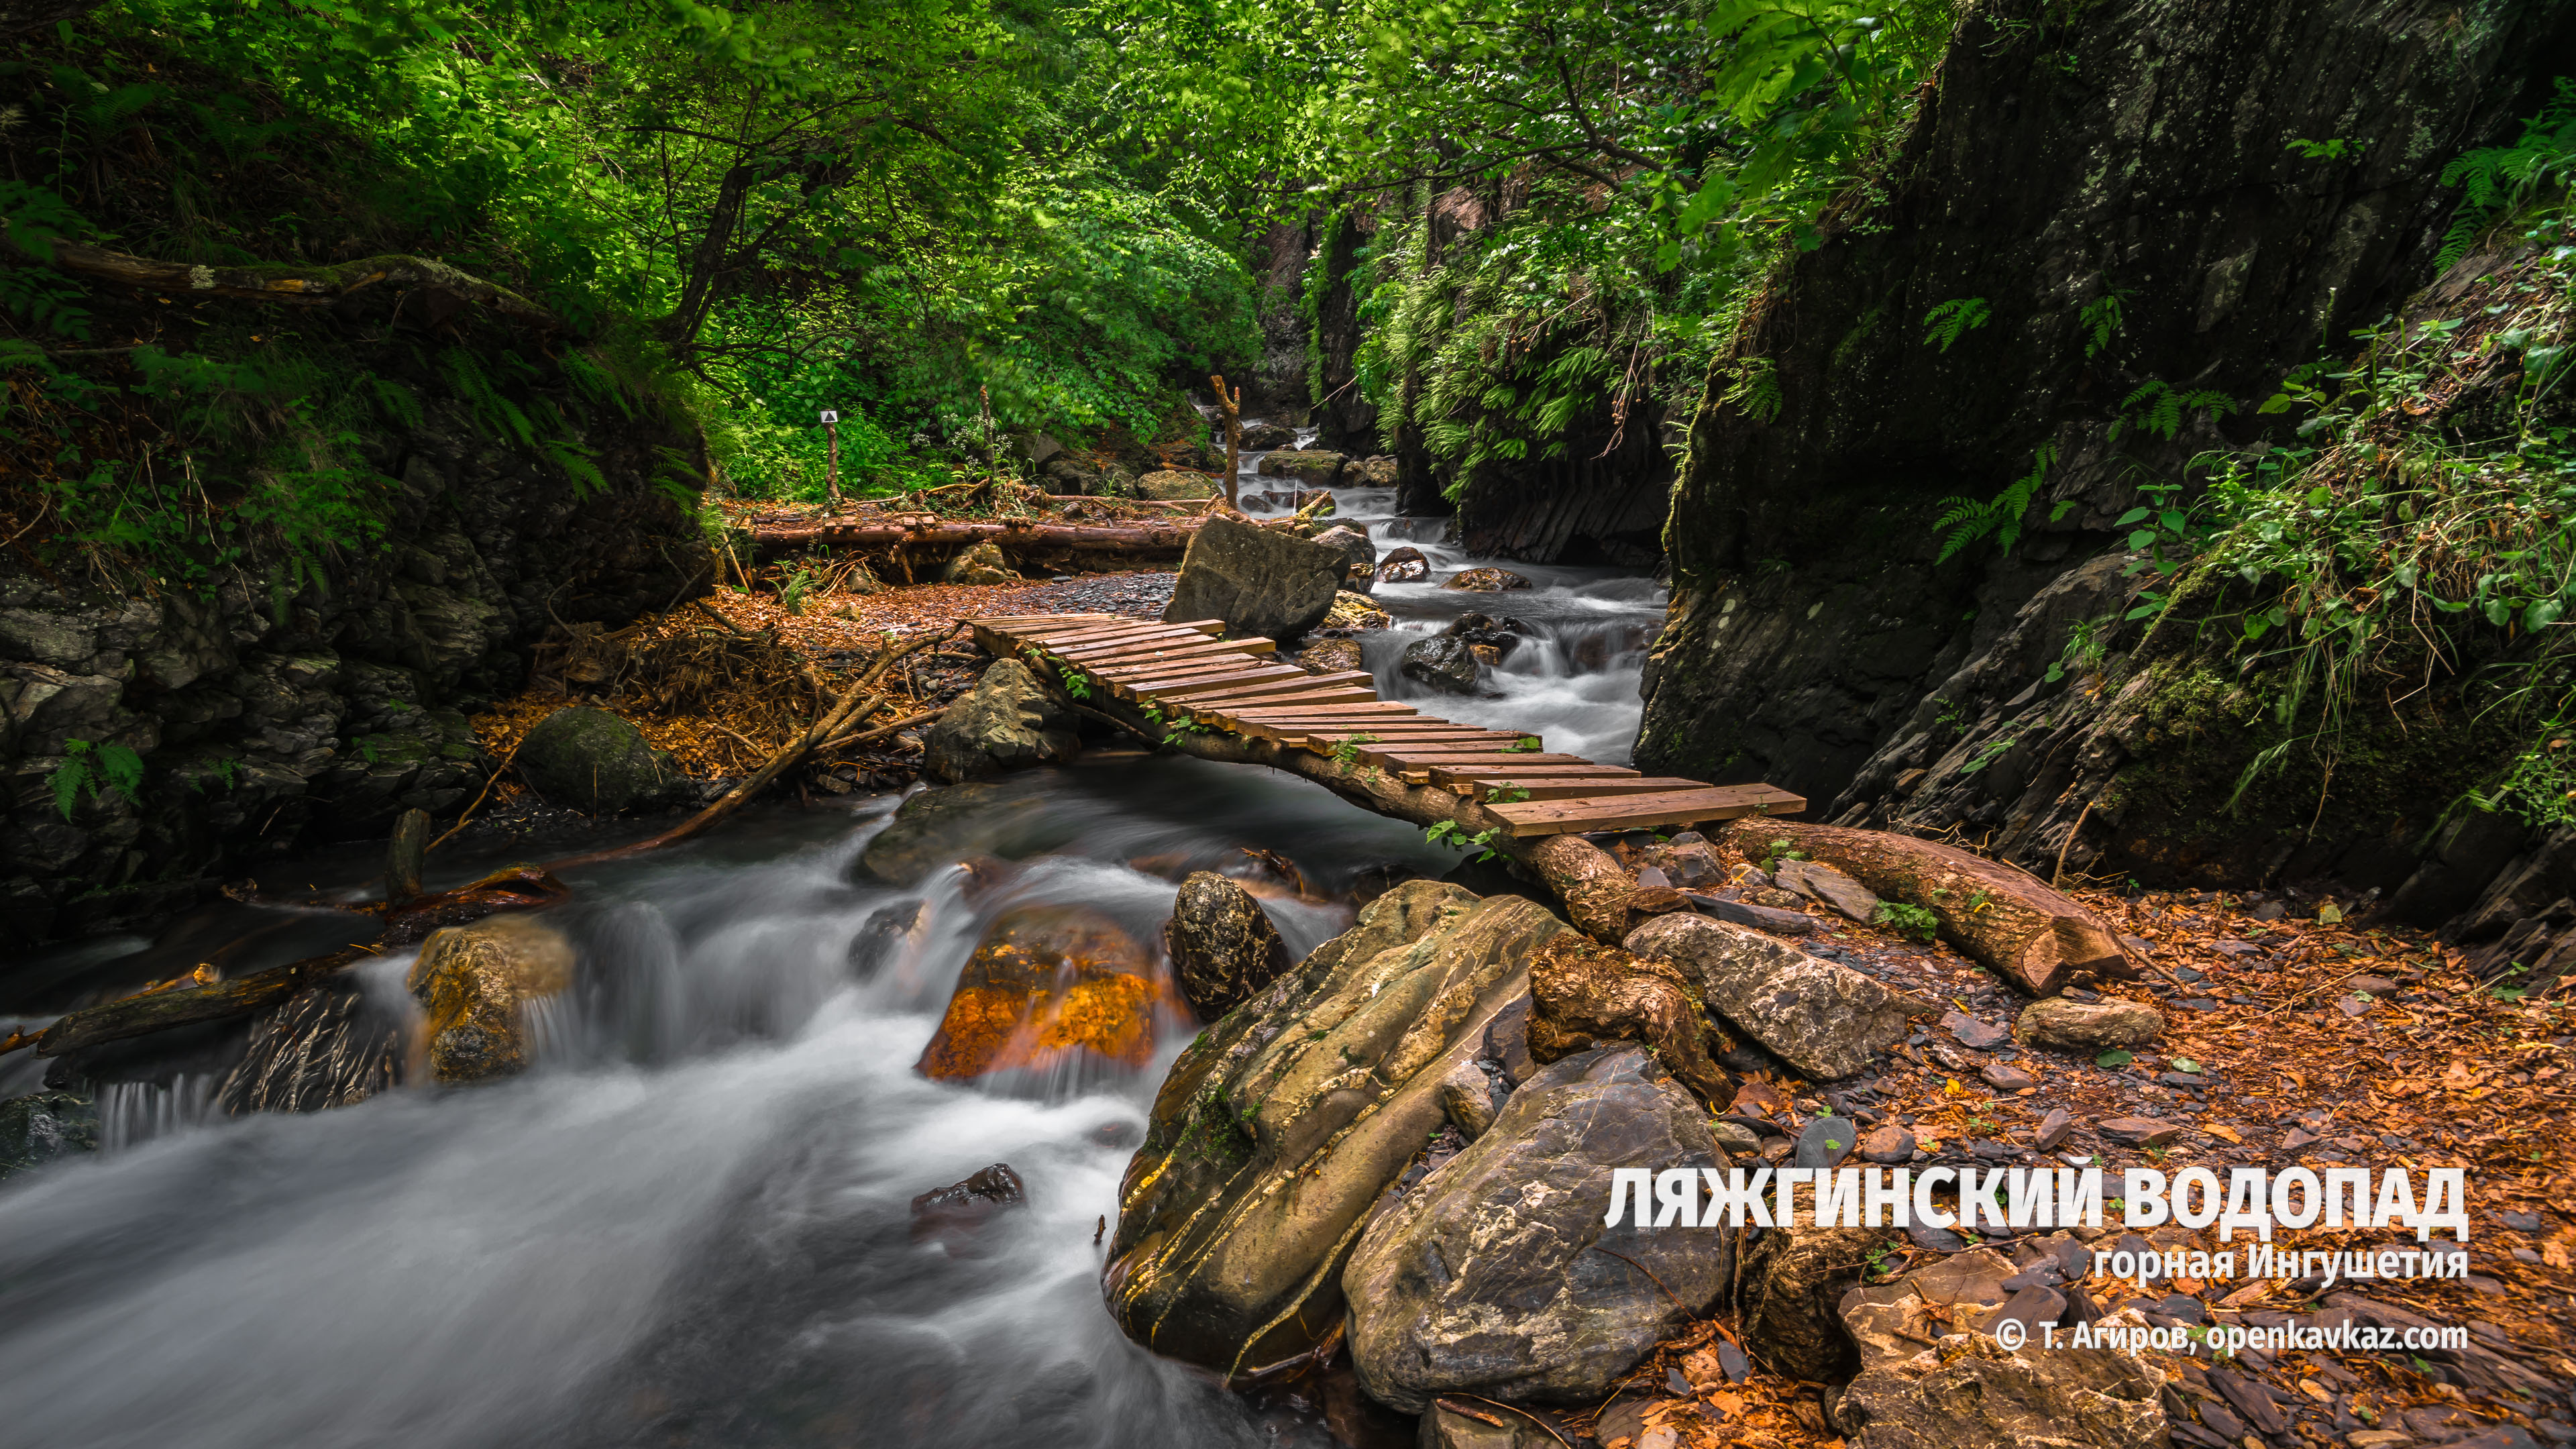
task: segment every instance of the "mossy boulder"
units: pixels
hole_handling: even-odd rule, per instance
[[[505,915],[431,933],[406,978],[406,986],[424,1009],[423,1033],[432,1074],[442,1083],[459,1084],[513,1075],[525,1069],[530,1054],[525,1009],[531,1003],[562,994],[571,984],[575,960],[570,942],[550,924],[528,916]]]
[[[1148,472],[1135,484],[1138,495],[1148,500],[1181,501],[1215,498],[1223,492],[1218,479],[1202,473],[1172,469]]]
[[[1483,1051],[1487,1023],[1528,990],[1528,961],[1540,946],[1571,929],[1536,903],[1517,897],[1478,898],[1453,884],[1408,880],[1368,904],[1354,925],[1208,1029],[1175,1063],[1156,1100],[1148,1136],[1127,1171],[1103,1290],[1123,1331],[1150,1350],[1237,1376],[1309,1353],[1343,1318],[1341,1270],[1369,1211],[1445,1120],[1441,1083]]]
[[[860,873],[876,882],[910,887],[944,865],[1018,844],[1042,821],[1042,801],[1000,783],[981,781],[923,791],[908,798],[883,830],[870,841],[860,859]]]
[[[523,740],[514,759],[521,776],[547,801],[593,814],[670,807],[695,798],[696,790],[669,753],[653,747],[631,723],[606,710],[576,705],[558,710],[538,723]]]

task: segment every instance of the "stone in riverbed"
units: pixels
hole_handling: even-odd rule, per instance
[[[1463,1393],[1504,1401],[1596,1402],[1659,1341],[1713,1303],[1729,1279],[1724,1237],[1603,1224],[1613,1172],[1618,1168],[1723,1168],[1702,1107],[1640,1048],[1624,1044],[1575,1054],[1546,1068],[1512,1095],[1490,1130],[1412,1189],[1369,1228],[1342,1274],[1352,1362],[1372,1398],[1418,1413],[1442,1394]]]
[[[1143,947],[1116,922],[1085,906],[1041,906],[1010,909],[994,922],[961,973],[939,1028],[915,1066],[933,1080],[967,1080],[1000,1070],[1141,1068],[1149,1062],[1154,1041],[1153,1016],[1158,997]]]
[[[1860,1153],[1865,1161],[1882,1164],[1902,1164],[1910,1161],[1916,1147],[1914,1134],[1900,1126],[1888,1124],[1873,1129],[1861,1139]]]
[[[943,1240],[957,1247],[972,1238],[987,1222],[1005,1210],[1026,1206],[1024,1181],[1005,1163],[995,1163],[956,1183],[915,1196],[910,1202],[912,1242]]]
[[[575,705],[553,712],[531,729],[519,747],[514,760],[522,778],[548,801],[592,814],[667,807],[694,796],[694,787],[667,752],[654,748],[631,723],[603,709]]]
[[[1461,571],[1442,583],[1440,587],[1447,590],[1478,592],[1498,592],[1531,588],[1530,579],[1513,572],[1495,567],[1480,567]]]
[[[2088,1003],[2061,996],[2034,1001],[2019,1016],[2014,1034],[2029,1045],[2090,1052],[2144,1046],[2162,1033],[2166,1020],[2158,1010],[2142,1003],[2114,998]]]
[[[1418,549],[1410,546],[1403,546],[1392,550],[1379,560],[1377,567],[1377,579],[1382,582],[1417,582],[1427,577],[1429,570],[1428,558]]]
[[[1368,595],[1344,590],[1337,593],[1321,627],[1367,631],[1391,627],[1392,617],[1380,610]]]
[[[1347,461],[1341,480],[1344,486],[1379,488],[1391,488],[1397,486],[1399,477],[1399,463],[1393,456],[1380,455]]]
[[[1244,1375],[1306,1354],[1343,1319],[1342,1264],[1368,1212],[1446,1118],[1441,1089],[1456,1067],[1486,1053],[1487,1027],[1500,1010],[1529,996],[1528,961],[1539,946],[1570,929],[1535,903],[1515,896],[1480,900],[1452,884],[1415,880],[1398,885],[1362,909],[1357,924],[1207,1030],[1176,1060],[1155,1102],[1147,1140],[1129,1166],[1103,1286],[1112,1313],[1129,1337],[1157,1352],[1229,1374]]]
[[[1266,452],[1291,447],[1294,442],[1294,430],[1283,425],[1267,422],[1248,422],[1241,425],[1239,447],[1242,452]]]
[[[1636,956],[1673,961],[1696,980],[1703,1002],[1803,1074],[1826,1079],[1850,1075],[1866,1068],[1872,1052],[1906,1035],[1911,1016],[1926,1006],[1840,964],[1820,960],[1755,931],[1693,915],[1663,915],[1631,932],[1624,945]]]
[[[2017,1092],[2039,1085],[2039,1079],[2021,1068],[1999,1063],[1989,1063],[1979,1070],[1981,1079],[1998,1091]]]
[[[1300,636],[1323,621],[1335,603],[1346,561],[1342,550],[1221,516],[1202,524],[1189,543],[1170,602],[1161,617],[1168,623],[1220,619],[1231,634],[1285,640]]]
[[[1778,862],[1774,874],[1778,885],[1829,907],[1852,921],[1867,924],[1876,916],[1880,903],[1877,896],[1852,878],[1828,866],[1806,861],[1784,859]]]
[[[1336,481],[1346,462],[1346,455],[1332,451],[1283,449],[1271,452],[1261,460],[1257,470],[1261,476],[1293,478],[1312,487],[1329,487]]]
[[[1185,878],[1176,897],[1173,914],[1165,927],[1165,942],[1183,995],[1200,1021],[1215,1021],[1273,981],[1291,966],[1288,948],[1257,900],[1237,882],[1215,872],[1198,871]]]
[[[938,868],[1002,846],[1038,819],[1044,802],[996,782],[981,781],[921,791],[906,799],[889,824],[871,840],[860,858],[860,873],[877,881],[898,886],[913,886]]]
[[[1345,525],[1337,525],[1314,536],[1313,543],[1339,549],[1345,558],[1346,568],[1342,589],[1366,595],[1375,584],[1376,548],[1365,532]]]
[[[2074,1125],[2073,1113],[2062,1107],[2051,1110],[2043,1119],[2033,1143],[2034,1149],[2044,1152],[2054,1150],[2071,1136]]]
[[[2012,1034],[2009,1028],[1985,1022],[1953,1010],[1942,1017],[1940,1025],[1964,1046],[1979,1050],[1991,1050],[2011,1041]]]
[[[2121,1117],[2102,1122],[2095,1129],[2105,1140],[2120,1145],[2143,1147],[2155,1147],[2167,1145],[2181,1137],[2185,1129],[2179,1123],[2144,1117]]]
[[[988,666],[974,688],[944,711],[924,735],[924,768],[928,775],[954,782],[986,778],[1012,769],[1071,759],[1081,748],[1071,711],[1039,682],[1028,666],[1016,659],[1003,658]]]
[[[1405,677],[1452,694],[1475,694],[1478,688],[1480,664],[1467,640],[1445,633],[1406,646],[1397,669]]]
[[[95,1151],[98,1145],[98,1119],[95,1105],[90,1099],[67,1092],[46,1090],[0,1102],[0,1179],[79,1153]]]
[[[530,916],[503,915],[430,933],[406,978],[406,987],[424,1008],[423,1035],[433,1076],[442,1083],[459,1084],[516,1074],[527,1066],[526,1005],[562,993],[571,983],[575,959],[571,945],[557,929]]]
[[[1297,664],[1311,674],[1320,674],[1355,671],[1363,667],[1363,648],[1357,640],[1331,639],[1312,644],[1298,655]]]

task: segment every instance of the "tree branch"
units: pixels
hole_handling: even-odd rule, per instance
[[[322,266],[267,264],[217,267],[145,258],[57,239],[30,242],[11,236],[4,242],[9,250],[30,261],[78,276],[146,290],[307,306],[327,305],[377,286],[440,292],[549,331],[566,329],[559,316],[514,292],[432,259],[406,254],[390,254]]]

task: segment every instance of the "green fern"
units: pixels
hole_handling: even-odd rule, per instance
[[[591,450],[567,439],[554,439],[541,444],[537,450],[544,458],[562,470],[574,484],[576,496],[587,497],[608,492],[609,485]]]
[[[1782,409],[1782,395],[1776,373],[1776,365],[1771,358],[1748,358],[1735,365],[1735,381],[1721,398],[1721,402],[1734,405],[1758,422],[1767,424],[1775,420]]]
[[[2130,394],[2121,404],[2122,417],[2112,422],[2106,436],[2115,443],[2124,431],[2132,428],[2170,440],[2176,437],[2187,413],[2204,412],[2213,421],[2240,411],[2239,405],[2225,394],[2207,390],[2176,390],[2162,380],[2151,379]]]
[[[2124,302],[2132,293],[2126,289],[2112,288],[2095,301],[2085,304],[2079,311],[2079,325],[2086,335],[2085,356],[2090,358],[2105,350],[2124,325]]]
[[[465,399],[476,420],[486,432],[523,449],[534,449],[537,441],[534,425],[525,412],[501,394],[471,354],[461,348],[448,348],[440,354],[441,368],[457,392]]]
[[[2006,486],[1994,499],[1981,501],[1955,495],[1940,501],[1942,512],[1934,525],[1946,534],[1936,562],[1945,562],[1979,540],[1993,535],[2001,552],[2009,552],[2021,535],[2025,516],[2054,461],[2054,444],[2044,444],[2035,451],[2033,470]]]
[[[1952,299],[1934,307],[1925,314],[1926,342],[1936,344],[1945,354],[1966,331],[1984,326],[1991,318],[1991,309],[1987,299],[1980,297]]]
[[[2542,186],[2565,181],[2576,166],[2576,76],[2556,79],[2556,96],[2525,125],[2524,133],[2513,146],[2484,148],[2463,154],[2444,167],[2439,176],[2441,184],[2461,186],[2465,193],[2436,261],[2445,270],[2466,256],[2478,236],[2491,222],[2533,196]]]
[[[372,392],[387,416],[406,428],[418,429],[425,422],[425,412],[417,397],[408,387],[384,377],[371,375],[368,379]]]

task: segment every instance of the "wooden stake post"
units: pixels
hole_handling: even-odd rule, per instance
[[[1240,415],[1241,392],[1239,388],[1230,391],[1222,375],[1212,375],[1210,379],[1222,414],[1227,443],[1227,456],[1225,489],[1229,508],[1239,508],[1239,458],[1241,434]]]

